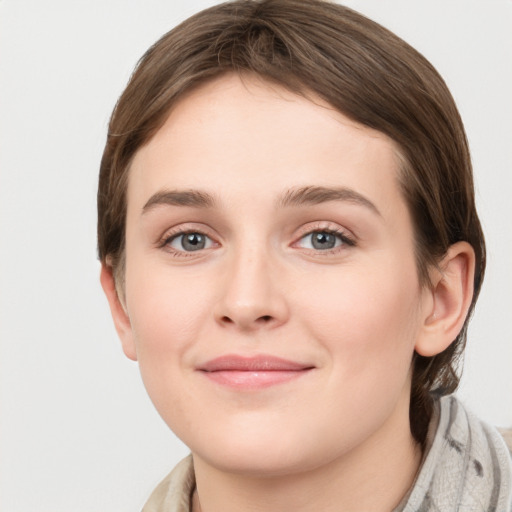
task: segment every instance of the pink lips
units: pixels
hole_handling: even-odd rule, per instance
[[[230,387],[241,389],[255,389],[264,388],[289,381],[304,375],[314,366],[283,359],[268,355],[260,355],[252,357],[244,357],[236,355],[226,355],[209,361],[198,368],[208,378],[220,384]]]

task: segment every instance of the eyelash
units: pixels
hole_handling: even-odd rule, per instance
[[[316,255],[325,256],[336,254],[343,250],[346,250],[347,246],[352,247],[356,246],[356,242],[354,238],[348,235],[346,231],[337,227],[335,228],[323,226],[317,226],[312,229],[307,227],[294,244],[296,244],[308,236],[310,236],[316,233],[326,233],[334,236],[341,241],[341,245],[330,249],[318,250],[320,249],[311,249],[305,248],[306,251],[313,253]]]
[[[343,230],[339,228],[335,228],[320,226],[316,226],[312,228],[308,227],[301,233],[294,245],[301,241],[306,237],[316,233],[326,233],[337,237],[341,242],[341,246],[323,250],[305,248],[306,251],[325,256],[331,255],[337,253],[345,247],[352,247],[356,246],[356,241]],[[200,229],[184,229],[170,233],[166,233],[159,243],[159,248],[165,249],[175,257],[193,257],[195,251],[177,250],[169,246],[173,241],[188,234],[196,234],[204,236],[216,244],[210,236]],[[209,248],[197,250],[198,254],[199,253],[209,249]]]
[[[160,248],[164,249],[173,255],[173,257],[185,257],[185,258],[194,256],[194,251],[176,250],[169,245],[176,239],[184,236],[188,234],[196,234],[201,235],[213,241],[212,237],[211,237],[203,231],[199,229],[185,229],[181,230],[179,229],[174,232],[166,233],[158,245]],[[202,252],[209,249],[203,249],[196,252]]]

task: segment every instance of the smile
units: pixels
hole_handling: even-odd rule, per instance
[[[227,355],[209,361],[198,368],[207,378],[219,384],[229,387],[242,390],[260,389],[291,381],[308,373],[314,366],[287,360],[268,355],[262,355],[254,357],[245,357],[234,355]]]

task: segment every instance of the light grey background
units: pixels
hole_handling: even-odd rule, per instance
[[[4,512],[95,512],[138,511],[154,486],[187,451],[160,420],[145,393],[135,365],[123,356],[98,281],[99,265],[96,260],[95,201],[98,168],[109,115],[136,62],[148,46],[178,22],[214,2],[157,0],[4,0],[0,2],[0,343],[0,509]],[[476,172],[478,203],[488,242],[489,262],[485,286],[471,327],[461,397],[482,417],[495,425],[512,426],[512,346],[509,322],[512,315],[512,177],[512,3],[508,0],[352,0],[345,3],[389,27],[426,55],[446,79],[465,120]]]

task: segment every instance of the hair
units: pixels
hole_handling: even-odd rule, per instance
[[[432,358],[414,354],[412,365],[412,382],[410,408],[411,433],[423,445],[433,406],[433,392],[443,395],[453,392],[459,384],[458,367],[465,346],[468,322],[478,296],[485,270],[485,242],[475,206],[471,160],[462,121],[448,88],[433,66],[419,53],[393,33],[349,8],[323,0],[237,0],[211,7],[191,17],[166,34],[148,50],[139,62],[112,114],[100,170],[98,197],[98,234],[99,256],[103,264],[111,265],[118,285],[123,281],[127,180],[131,162],[137,150],[147,143],[165,122],[173,105],[194,88],[225,73],[252,74],[302,95],[320,97],[352,120],[383,133],[396,142],[400,153],[399,182],[415,228],[415,253],[420,283],[429,287],[428,269],[437,264],[451,245],[459,241],[467,241],[475,251],[474,293],[468,316],[460,333],[447,349]]]

